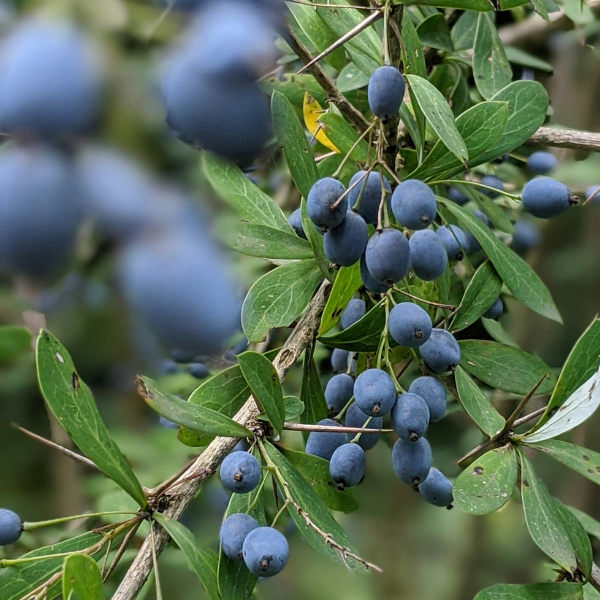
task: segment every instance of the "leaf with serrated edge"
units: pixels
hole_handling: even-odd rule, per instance
[[[477,594],[474,600],[584,600],[582,585],[577,583],[561,582],[553,583],[521,584],[501,584],[492,586],[481,591]]]
[[[36,346],[37,375],[40,389],[50,410],[78,448],[90,459],[110,478],[133,498],[142,507],[146,507],[146,498],[139,482],[116,443],[110,435],[100,415],[89,387],[81,379],[75,369],[72,359],[62,344],[49,331],[41,330]]]
[[[533,433],[523,437],[528,443],[532,443],[551,439],[573,429],[585,421],[593,414],[600,404],[600,368],[594,375],[574,392],[560,407],[548,421]]]
[[[311,246],[308,242],[297,235],[261,225],[246,223],[242,223],[240,232],[234,246],[234,250],[250,256],[272,259],[286,259],[290,260],[309,259],[313,257],[313,252]]]
[[[95,560],[89,556],[84,554],[75,554],[65,558],[63,570],[63,599],[70,600],[74,594],[80,600],[104,600],[103,585],[102,576]]]
[[[462,367],[458,366],[455,371],[455,380],[460,402],[464,409],[482,431],[490,437],[501,431],[505,423],[505,419],[499,414],[474,381],[469,376]]]
[[[517,481],[518,467],[516,452],[510,443],[509,444],[503,447],[492,450],[477,459],[458,476],[453,486],[453,494],[456,505],[469,514],[482,515],[494,512],[506,504],[512,496],[514,487]]]
[[[343,267],[339,269],[321,318],[319,333],[318,335],[321,336],[335,326],[341,317],[343,311],[356,292],[362,285],[359,262],[350,267]]]

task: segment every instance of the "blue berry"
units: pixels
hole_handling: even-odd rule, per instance
[[[359,214],[349,211],[341,224],[336,227],[331,228],[325,233],[324,240],[324,251],[328,259],[341,266],[349,267],[356,263],[360,258],[364,252],[368,241],[368,229],[364,220]]]
[[[345,414],[344,425],[347,427],[357,427],[362,428],[369,417],[362,411],[356,402],[353,402],[348,408]],[[365,451],[372,449],[377,443],[381,435],[380,433],[365,433],[360,436],[358,443]],[[383,424],[383,419],[380,417],[372,417],[365,429],[381,429]],[[355,433],[347,433],[347,441],[350,442],[356,435]]]
[[[410,248],[408,240],[403,233],[396,229],[389,228],[375,232],[368,242],[365,253],[365,259],[368,270],[374,279],[386,283],[391,284],[401,280],[407,273],[410,261]]]
[[[346,350],[335,348],[332,353],[331,358],[331,362],[332,368],[334,372],[346,372],[348,368],[349,358],[349,352]]]
[[[275,575],[283,569],[289,558],[289,547],[285,536],[275,529],[270,527],[258,527],[250,532],[246,537],[243,544],[243,559],[248,569],[254,574],[261,577],[270,577]]]
[[[477,252],[477,251],[481,250],[481,246],[473,234],[468,230],[465,235],[467,240],[467,249],[469,253]],[[475,210],[473,215],[489,227],[489,220],[486,214],[479,210]]]
[[[403,99],[405,88],[405,83],[401,73],[396,68],[389,66],[384,66],[375,70],[369,80],[367,92],[369,106],[374,115],[383,120],[397,116]]]
[[[491,306],[483,315],[484,318],[493,319],[497,319],[503,313],[504,307],[503,303],[500,297],[498,297]]]
[[[542,151],[538,151],[531,154],[528,158],[526,166],[528,171],[534,175],[545,175],[555,169],[558,163],[557,157],[548,152]]]
[[[260,480],[261,474],[260,465],[255,457],[248,452],[236,451],[230,453],[224,460],[220,468],[220,477],[222,482],[226,488],[235,493],[244,494],[249,492],[256,488]]]
[[[396,392],[394,384],[390,376],[384,371],[380,369],[372,368],[364,371],[357,377],[354,387],[354,395],[356,403],[365,414],[376,417],[383,416],[391,410],[396,398]]]
[[[303,228],[301,216],[301,209],[297,209],[291,213],[291,214],[288,218],[288,222],[296,234],[303,239],[307,239],[306,235]]]
[[[175,363],[183,364],[192,363],[195,359],[195,353],[178,348],[174,348],[171,352],[171,357]]]
[[[226,518],[222,524],[219,533],[220,545],[224,554],[231,559],[238,562],[243,562],[243,555],[242,550],[244,541],[249,533],[253,530],[259,527],[259,523],[250,515],[243,513],[235,513]]]
[[[460,363],[460,348],[456,340],[452,334],[445,329],[434,328],[427,342],[419,347],[420,354],[427,366],[435,372],[441,373],[453,370]]]
[[[425,229],[413,233],[409,241],[410,255],[410,265],[415,275],[424,281],[431,281],[436,279],[444,273],[448,265],[448,255],[445,247],[439,236],[433,230]]]
[[[396,187],[392,195],[391,204],[393,214],[397,221],[403,226],[413,230],[419,230],[427,228],[434,221],[437,211],[437,205],[434,194],[426,184],[418,180],[406,180]]]
[[[393,307],[389,314],[388,324],[390,336],[400,345],[410,348],[415,348],[422,345],[429,339],[432,329],[432,322],[427,312],[416,304],[409,302],[402,302]]]
[[[329,468],[330,476],[337,485],[338,489],[342,490],[348,487],[355,487],[364,477],[366,462],[364,449],[359,445],[355,443],[347,443],[337,448],[331,458]]]
[[[350,376],[344,373],[334,375],[328,382],[324,391],[325,398],[328,410],[337,413],[347,404],[353,395],[354,381]]]
[[[432,452],[429,443],[424,437],[420,437],[417,441],[413,442],[404,440],[400,438],[395,442],[392,452],[392,462],[394,470],[398,478],[405,483],[411,485],[418,485],[426,479],[431,467],[432,457]]]
[[[169,359],[165,359],[162,363],[159,371],[163,374],[174,374],[178,372],[178,364],[174,361]]]
[[[452,483],[437,469],[432,466],[426,479],[419,486],[419,491],[424,499],[429,503],[441,507],[451,507],[453,502],[452,487]]]
[[[528,182],[524,187],[522,191],[522,199],[523,207],[531,214],[537,217],[546,219],[561,215],[578,201],[573,197],[569,189],[563,184],[555,180],[548,177],[539,177]]]
[[[468,249],[468,242],[465,233],[456,225],[440,226],[436,231],[436,234],[440,239],[446,249],[449,261],[461,261]]]
[[[192,363],[188,365],[187,370],[191,375],[197,379],[204,379],[210,375],[210,370],[205,364],[201,363]]]
[[[6,509],[0,509],[0,546],[10,545],[16,542],[20,538],[23,528],[23,524],[19,516],[13,511]]]
[[[430,417],[429,410],[427,405],[423,398],[413,393],[406,393],[399,395],[391,411],[391,420],[393,428],[400,438],[406,441],[415,442],[424,435],[429,423]]]
[[[481,182],[482,184],[500,191],[504,191],[504,185],[501,179],[496,176],[492,175],[489,175],[482,177]],[[499,193],[483,188],[479,188],[480,192],[485,195],[492,199],[498,197]]]
[[[325,229],[333,228],[338,226],[345,220],[348,209],[348,197],[346,196],[333,209],[333,206],[344,193],[345,189],[342,183],[332,178],[327,177],[319,180],[312,186],[308,194],[307,201],[307,208],[308,216],[318,228]]]
[[[377,294],[377,295],[385,293],[391,285],[375,279],[369,271],[366,262],[364,253],[360,260],[360,269],[361,279],[366,289],[373,294]]]
[[[388,200],[391,195],[391,187],[387,179],[379,173],[372,171],[365,177],[365,171],[359,171],[350,179],[349,188],[358,181],[361,181],[351,189],[348,194],[349,207],[353,207],[360,198],[360,203],[357,210],[367,224],[377,225],[379,208],[381,202],[383,192]]]
[[[448,196],[451,201],[461,206],[465,204],[470,200],[466,197],[457,189],[452,185],[448,190]]]
[[[362,318],[366,312],[366,306],[364,301],[360,299],[351,299],[341,315],[340,323],[342,328],[345,329],[349,327]]]
[[[345,433],[310,431],[305,447],[305,452],[311,455],[318,456],[329,461],[335,450],[340,446],[346,442],[346,437]],[[316,424],[319,425],[325,425],[331,427],[340,427],[339,423],[331,419],[323,419]]]
[[[536,225],[528,221],[521,220],[514,223],[514,230],[511,244],[511,248],[518,254],[523,255],[540,244],[542,239],[541,234]]]
[[[422,376],[415,379],[408,388],[408,392],[420,396],[425,402],[429,410],[430,422],[436,422],[441,420],[445,414],[447,405],[445,388],[439,380],[433,377],[427,376]]]

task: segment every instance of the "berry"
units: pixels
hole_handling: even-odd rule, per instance
[[[0,509],[0,546],[10,545],[16,542],[20,538],[23,528],[23,524],[19,516],[13,511],[6,509]]]
[[[576,203],[576,199],[571,194],[570,190],[563,184],[555,180],[548,177],[539,177],[528,182],[523,188],[521,197],[524,209],[534,216],[545,219],[559,216],[569,209],[571,205]]]
[[[192,363],[188,365],[187,370],[192,376],[198,379],[204,379],[210,375],[210,370],[205,364],[201,363]]]
[[[305,447],[305,452],[311,455],[318,456],[329,461],[335,450],[340,446],[346,442],[346,437],[345,433],[326,432],[316,431],[310,431]],[[331,419],[323,419],[316,424],[319,425],[325,425],[331,427],[340,427],[339,423]]]
[[[429,472],[425,481],[419,484],[419,491],[424,499],[429,503],[441,507],[451,507],[453,501],[452,488],[452,483],[437,469],[432,467]]]
[[[521,220],[514,223],[514,230],[512,238],[511,247],[515,252],[522,255],[527,253],[531,249],[536,247],[540,244],[542,239],[541,234],[536,225],[528,221]]]
[[[390,336],[400,345],[410,348],[414,348],[422,345],[429,339],[432,329],[432,323],[428,313],[416,304],[409,302],[403,302],[393,307],[389,314],[388,324]]]
[[[419,347],[420,354],[427,366],[434,371],[440,373],[452,370],[460,363],[460,348],[456,340],[452,334],[445,329],[434,328],[431,333],[430,337],[426,343]]]
[[[174,374],[178,372],[178,365],[174,360],[166,359],[162,361],[160,368],[161,374]]]
[[[362,411],[355,401],[348,408],[345,414],[344,426],[348,427],[363,427],[369,417]],[[380,438],[380,433],[361,434],[358,443],[365,451],[372,449],[376,445]],[[381,429],[383,424],[383,419],[380,417],[372,417],[365,429]],[[355,437],[356,433],[347,433],[347,439],[349,443]]]
[[[163,427],[173,429],[177,429],[179,426],[177,424],[162,416],[160,416],[159,419],[159,424]]]
[[[174,362],[181,364],[192,363],[195,359],[194,353],[178,348],[174,348],[171,352],[171,356]]]
[[[280,572],[286,564],[289,558],[289,547],[285,536],[275,529],[270,527],[258,527],[250,532],[245,539],[243,545],[243,559],[248,569],[254,574],[261,577],[268,577],[273,576]]]
[[[558,163],[557,157],[548,152],[542,151],[538,151],[531,154],[528,158],[526,166],[528,171],[534,175],[545,175],[555,169]]]
[[[231,559],[238,562],[243,562],[243,556],[242,549],[244,541],[249,533],[253,530],[259,527],[259,523],[250,515],[243,513],[235,513],[226,518],[221,526],[219,534],[220,545],[224,554]]]
[[[389,375],[384,370],[373,368],[363,371],[357,378],[354,385],[354,394],[356,403],[365,414],[377,417],[385,415],[391,410],[396,398],[396,392],[394,384]]]
[[[239,451],[235,451],[230,453],[224,460],[220,468],[220,477],[222,482],[226,488],[235,493],[244,494],[249,492],[256,488],[260,480],[261,474],[260,465],[255,457],[247,452]]]
[[[585,195],[586,199],[590,198],[590,202],[595,203],[600,202],[600,184],[596,184],[589,187],[586,191]]]
[[[411,485],[417,485],[425,480],[431,467],[432,457],[432,452],[429,443],[425,438],[421,437],[415,442],[406,441],[400,438],[394,444],[392,452],[392,462],[394,470],[398,478],[405,483]]]
[[[442,242],[445,248],[450,261],[461,261],[468,248],[468,242],[465,233],[456,225],[440,226],[436,231],[436,233]]]
[[[393,428],[400,438],[406,441],[415,442],[424,435],[429,423],[430,416],[428,407],[424,399],[417,395],[412,393],[405,393],[398,396],[391,413],[391,420]]]
[[[368,229],[364,220],[359,214],[349,211],[341,224],[336,227],[330,229],[325,233],[324,240],[324,251],[328,259],[339,265],[348,267],[356,263],[360,258],[365,250],[368,240]]]
[[[328,410],[337,413],[347,404],[353,395],[354,381],[350,376],[344,373],[341,373],[333,376],[328,382],[325,388],[324,394]]]
[[[349,352],[346,350],[335,348],[332,353],[331,358],[331,365],[334,372],[346,372],[348,368],[349,358]]]
[[[369,106],[374,115],[383,120],[397,116],[401,104],[403,99],[405,88],[405,83],[401,73],[396,68],[389,66],[378,67],[371,76],[369,80],[367,93]]]
[[[346,217],[348,209],[348,196],[344,197],[335,208],[332,208],[345,191],[343,184],[332,178],[327,177],[319,180],[311,187],[307,197],[307,208],[308,216],[318,228],[327,229],[337,227],[343,222]]]
[[[407,273],[410,261],[410,249],[408,240],[398,229],[389,228],[375,232],[368,242],[365,253],[365,259],[368,270],[374,279],[390,284],[394,283],[402,279]]]
[[[499,296],[494,302],[490,308],[482,315],[484,318],[493,319],[497,319],[503,313],[504,307],[503,302]]]
[[[436,422],[441,420],[445,414],[447,402],[446,401],[446,391],[442,383],[436,378],[428,376],[422,376],[417,378],[413,381],[408,389],[409,393],[419,395],[425,402],[429,410],[429,418],[430,422]]]
[[[457,189],[452,185],[448,190],[448,196],[451,201],[461,206],[465,204],[470,200],[466,197]]]
[[[302,226],[301,211],[300,209],[295,209],[288,218],[288,222],[296,234],[303,239],[307,239],[306,235]]]
[[[481,178],[481,184],[495,189],[500,191],[504,191],[504,185],[501,179],[493,175],[488,175]],[[480,192],[490,198],[495,198],[499,196],[499,193],[483,188],[479,188]]]
[[[374,278],[368,270],[364,253],[360,260],[360,269],[361,279],[366,289],[373,294],[381,294],[385,293],[389,288],[391,286]]]
[[[481,246],[477,240],[469,230],[465,233],[467,241],[467,249],[469,253],[477,252],[477,251],[481,250]],[[486,214],[479,210],[475,210],[473,215],[489,227],[489,220]]]
[[[366,306],[364,301],[359,299],[351,299],[342,314],[340,320],[342,329],[346,329],[362,318],[366,312]]]
[[[339,490],[343,490],[347,487],[354,487],[361,481],[364,475],[366,462],[364,449],[359,445],[355,443],[346,443],[336,449],[331,458],[329,469],[330,475],[334,482],[336,482]]]
[[[360,203],[357,210],[367,224],[377,225],[379,208],[381,203],[382,195],[382,182],[383,184],[383,192],[389,200],[391,193],[391,187],[387,179],[379,173],[372,171],[365,177],[365,171],[359,171],[350,179],[348,196],[349,206],[354,207],[360,197]],[[350,189],[357,181],[361,181],[351,189]]]
[[[434,194],[426,184],[418,180],[406,180],[396,187],[392,195],[391,202],[392,211],[397,221],[403,226],[413,230],[419,230],[424,229],[433,222],[437,212],[437,205]]]
[[[431,230],[426,229],[414,232],[409,241],[410,255],[410,265],[415,275],[425,281],[431,281],[436,279],[444,273],[448,265],[448,255],[445,247],[440,238]]]

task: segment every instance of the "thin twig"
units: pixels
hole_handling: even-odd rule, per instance
[[[507,418],[503,431],[508,431],[514,424],[525,406],[535,393],[538,388],[547,377],[547,373],[544,373],[540,379],[535,385],[519,403],[511,415]]]
[[[393,290],[419,302],[436,307],[449,310],[454,310],[456,307],[453,305],[439,303],[427,300],[413,295],[393,285]]]

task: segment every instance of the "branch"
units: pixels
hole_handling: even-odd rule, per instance
[[[237,443],[238,439],[217,437],[171,487],[161,500],[161,513],[179,520],[185,509],[195,496],[202,482],[210,475],[215,472],[221,462]],[[306,311],[275,358],[273,364],[280,379],[284,377],[306,347],[312,340],[320,322],[320,317],[330,291],[330,284],[326,279],[321,285]],[[169,534],[155,523],[152,523],[153,535],[148,535],[111,600],[132,600],[137,596],[153,568],[153,551],[158,556],[169,540]],[[252,395],[234,417],[237,422],[246,425],[260,413]]]
[[[594,561],[592,564],[592,568],[590,577],[588,581],[597,591],[600,591],[600,569]]]
[[[585,131],[581,131],[570,129],[556,129],[548,127],[540,127],[529,139],[527,143],[534,145],[559,147],[563,148],[580,149],[600,152],[600,133],[596,133]]]

